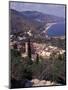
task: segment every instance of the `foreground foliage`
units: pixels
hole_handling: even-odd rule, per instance
[[[60,54],[57,56],[53,53],[49,59],[47,60],[46,60],[41,57],[40,57],[37,55],[36,61],[31,63],[30,65],[28,61],[29,58],[28,57],[24,58],[21,57],[19,52],[16,50],[11,50],[11,80],[13,80],[14,79],[19,81],[20,80],[24,80],[22,81],[27,80],[31,80],[35,78],[42,80],[48,80],[57,82],[62,84],[66,84],[65,77],[65,54],[61,55]],[[21,86],[24,87],[24,86],[25,85]]]

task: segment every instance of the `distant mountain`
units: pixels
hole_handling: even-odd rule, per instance
[[[21,33],[28,32],[30,29],[32,32],[36,32],[34,31],[38,32],[38,30],[41,31],[39,29],[43,27],[43,23],[38,22],[34,20],[31,20],[24,15],[20,13],[22,12],[19,12],[15,10],[10,10],[10,23],[11,31],[12,33],[23,32]]]
[[[64,18],[62,18],[55,16],[47,14],[42,13],[37,11],[25,11],[21,12],[22,14],[23,15],[24,15],[28,18],[34,20],[36,20],[40,22],[47,22],[45,23],[50,22],[60,22],[64,21]]]
[[[64,22],[64,18],[57,17],[52,15],[44,14],[40,12],[36,11],[25,11],[21,12],[14,10],[10,9],[10,26],[11,32],[9,33],[22,33],[24,36],[26,32],[27,34],[30,33],[34,38],[34,36],[39,37],[37,36],[43,37],[43,33],[45,37],[47,33],[49,36],[53,35],[62,35],[62,32],[65,32],[64,24],[65,26]],[[63,23],[63,25],[60,24]],[[54,24],[56,25],[53,25]],[[60,34],[59,33],[60,31]],[[63,34],[64,36],[64,33]]]

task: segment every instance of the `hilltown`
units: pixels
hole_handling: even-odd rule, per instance
[[[59,47],[54,46],[44,43],[42,43],[30,42],[31,50],[32,56],[32,60],[35,60],[36,56],[37,53],[38,55],[44,58],[50,58],[50,55],[53,53],[57,54],[55,55],[62,54],[66,51],[61,48],[57,48]],[[23,41],[19,40],[20,41],[13,40],[13,42],[10,38],[10,49],[14,49],[16,47],[17,50],[20,51],[22,57],[26,57],[28,52],[28,45],[26,41],[25,43],[23,39]]]

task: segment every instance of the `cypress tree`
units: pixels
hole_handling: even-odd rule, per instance
[[[30,42],[30,38],[28,38],[28,58],[29,64],[32,64],[31,55],[31,47]]]
[[[36,60],[36,64],[40,63],[39,62],[39,55],[37,53]]]

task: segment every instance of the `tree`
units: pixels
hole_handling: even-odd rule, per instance
[[[58,57],[59,60],[63,60],[63,55],[59,54]]]
[[[28,63],[31,64],[32,64],[31,55],[31,47],[30,42],[30,38],[28,38],[28,49],[27,47],[28,51]]]
[[[40,63],[39,62],[39,55],[37,53],[36,60],[36,64]]]

